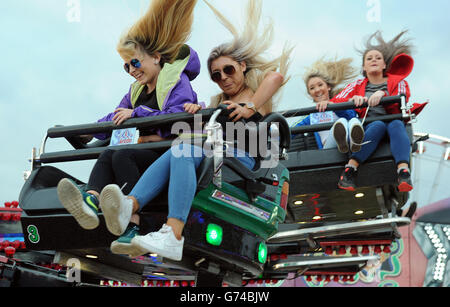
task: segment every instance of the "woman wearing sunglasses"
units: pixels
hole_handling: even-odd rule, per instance
[[[124,68],[126,72],[136,79],[115,111],[102,118],[99,122],[113,121],[118,126],[130,118],[147,117],[180,112],[184,112],[183,105],[187,103],[197,104],[197,96],[189,82],[196,78],[200,71],[200,63],[197,53],[191,48],[185,44],[190,34],[193,21],[193,11],[197,1],[193,0],[180,1],[174,0],[153,0],[146,14],[121,37],[116,49],[124,61]],[[158,154],[150,150],[138,150],[127,149],[117,151],[107,150],[100,156],[92,171],[85,191],[79,189],[75,183],[68,179],[62,179],[57,188],[59,199],[64,206],[74,217],[83,229],[92,229],[98,227],[99,195],[102,189],[107,185],[113,183],[119,184],[125,192],[129,193],[144,171],[158,158]],[[158,141],[171,136],[170,130],[158,129],[140,130],[140,143],[145,142]],[[105,134],[96,134],[95,138],[104,139],[109,136]],[[132,219],[138,224],[140,219],[135,215]]]
[[[304,79],[308,94],[316,104],[316,109],[321,113],[326,112],[328,105],[333,103],[331,98],[342,91],[336,87],[353,79],[356,75],[356,71],[351,65],[352,60],[348,58],[340,60],[328,61],[321,59],[315,62],[307,71],[304,76]],[[337,147],[340,152],[345,153],[349,151],[356,152],[360,150],[362,141],[364,136],[364,130],[354,110],[342,110],[344,111],[328,112],[323,117],[323,122],[335,122],[331,130],[318,132],[315,133],[316,141],[319,149],[328,149]],[[321,123],[320,119],[317,115],[322,116],[322,114],[315,114],[306,117],[299,122],[294,124],[293,127],[309,125],[315,122]]]
[[[163,257],[179,261],[182,257],[184,242],[182,234],[186,222],[197,190],[196,170],[206,156],[202,148],[185,143],[173,147],[150,166],[140,179],[130,194],[126,197],[117,185],[109,185],[101,191],[100,200],[108,229],[114,234],[131,239],[129,249],[122,253],[134,256],[150,253],[155,253]],[[257,36],[261,12],[261,1],[250,0],[247,10],[248,20],[243,35],[239,35],[235,28],[216,10],[210,6],[222,22],[234,35],[233,41],[213,49],[208,60],[208,67],[211,76],[223,92],[212,100],[211,108],[223,102],[234,110],[230,116],[234,121],[242,117],[249,118],[258,111],[264,114],[272,110],[272,97],[283,86],[290,51],[285,50],[281,57],[269,62],[260,56],[270,46],[272,26],[267,26],[261,36]],[[138,212],[168,186],[169,190],[168,200],[169,212],[167,221],[159,231],[142,236],[128,233],[127,228],[131,215]],[[237,156],[237,149],[231,149],[225,153],[233,155],[251,170],[255,165],[255,160],[247,152]]]

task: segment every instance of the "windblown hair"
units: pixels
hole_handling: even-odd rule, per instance
[[[235,26],[229,21],[215,8],[211,5],[208,1],[204,0],[214,13],[222,24],[230,31],[233,36],[232,42],[225,43],[213,49],[211,52],[207,62],[209,73],[212,74],[211,67],[212,62],[222,56],[227,56],[239,63],[245,62],[247,67],[245,74],[245,83],[252,91],[256,91],[268,72],[272,72],[277,71],[285,77],[283,85],[290,79],[286,77],[288,71],[290,55],[293,49],[285,45],[282,53],[278,58],[271,60],[266,59],[261,55],[271,46],[273,39],[273,26],[272,22],[266,25],[260,35],[258,35],[258,30],[261,18],[262,8],[262,0],[248,0],[246,12],[246,22],[242,32],[243,33],[239,33]],[[211,107],[215,107],[228,98],[222,93],[211,99]],[[263,108],[266,113],[271,113],[277,102],[273,99],[265,103]]]
[[[383,72],[385,76],[385,74],[389,69],[393,59],[398,55],[402,53],[406,54],[411,55],[413,47],[410,39],[402,38],[404,34],[406,34],[409,30],[405,30],[400,33],[391,40],[387,42],[384,39],[380,31],[377,31],[368,37],[364,44],[364,51],[358,51],[362,54],[363,58],[363,65],[367,53],[373,50],[376,50],[383,54],[387,69]],[[371,43],[375,39],[377,43]],[[366,76],[365,72],[362,73]]]
[[[152,0],[150,6],[145,14],[121,37],[116,50],[124,57],[131,58],[136,51],[144,52],[149,55],[153,55],[157,52],[161,54],[161,66],[165,63],[172,63],[177,57],[182,47],[190,37],[193,20],[193,13],[197,0]]]
[[[303,77],[308,92],[309,94],[308,84],[309,80],[315,77],[321,78],[331,89],[330,94],[330,98],[334,97],[337,94],[342,90],[339,86],[344,86],[355,78],[358,74],[357,69],[352,66],[352,58],[346,58],[339,60],[337,58],[328,61],[322,58],[312,64],[307,70]]]

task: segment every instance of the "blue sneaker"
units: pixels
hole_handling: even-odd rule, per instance
[[[112,253],[117,254],[123,255],[127,255],[132,258],[135,258],[142,255],[146,254],[146,251],[138,247],[131,244],[133,238],[139,235],[139,226],[135,224],[130,224],[123,235],[116,240],[112,242],[110,247]]]
[[[58,183],[57,190],[58,198],[64,207],[76,220],[83,229],[90,230],[97,228],[99,225],[98,210],[99,212],[99,202],[96,196],[85,192],[80,189],[75,182],[69,179],[65,178]]]

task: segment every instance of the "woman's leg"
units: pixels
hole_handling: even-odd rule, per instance
[[[387,125],[387,129],[390,139],[391,151],[394,157],[397,166],[398,180],[398,188],[400,192],[410,192],[413,188],[409,166],[410,162],[411,147],[410,140],[406,131],[405,126],[403,122],[399,120],[395,120]]]
[[[138,214],[136,213],[140,207],[135,199],[126,198],[123,193],[127,194],[131,192],[141,176],[157,159],[157,153],[150,150],[123,149],[116,152],[113,156],[113,165],[117,183],[123,187],[122,191],[115,185],[106,187],[102,193],[101,200],[102,204],[105,208],[104,213],[108,229],[112,232],[120,236],[118,239],[112,242],[110,248],[112,253],[117,254],[126,254],[132,257],[136,257],[145,253],[145,252],[131,244],[132,239],[140,233],[140,219]],[[105,200],[115,202],[115,205],[105,204]],[[164,167],[164,161],[159,160],[160,166]]]
[[[125,230],[130,221],[132,215],[141,209],[162,192],[165,187],[169,184],[169,180],[171,167],[171,162],[174,148],[171,148],[153,163],[144,173],[134,187],[128,197],[125,196],[117,185],[109,185],[103,189],[100,195],[100,201],[108,230],[119,237]],[[184,172],[181,172],[180,179],[185,178]],[[187,167],[181,166],[184,170]]]
[[[117,185],[113,184],[107,186],[101,191],[100,198],[100,203],[105,219],[108,230],[112,233],[118,236],[123,234],[131,220],[131,216],[144,206],[161,192],[168,182],[170,166],[170,149],[153,163],[144,173],[134,187],[128,197],[125,196]]]
[[[112,168],[112,157],[115,151],[109,150],[105,150],[100,156],[91,172],[88,184],[86,190],[80,189],[76,183],[67,178],[62,179],[58,184],[57,189],[57,194],[60,201],[63,206],[75,219],[83,229],[89,230],[97,228],[99,224],[98,212],[99,210],[99,192],[108,184],[113,183],[115,178]]]
[[[159,158],[159,154],[151,150],[139,149],[123,149],[121,150],[115,151],[112,157],[112,164],[115,177],[116,183],[122,190],[125,195],[128,195],[132,190],[142,175],[149,167],[153,163]],[[133,227],[140,224],[140,219],[138,214],[133,214],[130,221],[136,225],[130,225]]]
[[[97,198],[103,188],[107,185],[115,182],[115,175],[113,169],[113,165],[112,158],[114,154],[114,150],[105,150],[100,156],[96,162],[91,172],[88,183],[87,188],[87,193],[94,194]]]
[[[112,163],[116,184],[121,187],[124,194],[128,195],[132,190],[142,175],[149,167],[152,164],[159,158],[159,154],[152,150],[138,149],[123,149],[115,152],[112,157]]]
[[[352,154],[349,161],[339,179],[338,186],[341,189],[352,191],[356,190],[356,182],[355,184],[356,174],[357,170],[360,164],[364,163],[376,149],[381,141],[385,135],[386,131],[386,124],[380,121],[376,121],[371,123],[366,126],[365,131],[364,142],[368,142],[367,144],[363,145],[361,151]]]
[[[202,148],[186,144],[180,149],[191,154],[185,154],[180,157],[174,154],[171,155],[170,168],[169,195],[169,212],[167,224],[172,227],[175,237],[179,240],[181,240],[182,231],[189,214],[191,207],[197,188],[197,178],[196,171],[203,160],[204,157]]]
[[[350,159],[356,161],[360,164],[364,163],[373,153],[377,148],[380,142],[384,137],[386,133],[386,124],[380,121],[376,121],[367,125],[365,129],[365,134],[363,142],[368,142],[367,144],[363,145],[360,151],[351,155]]]
[[[182,233],[190,211],[197,187],[196,170],[204,158],[202,149],[188,144],[185,144],[171,149],[169,190],[169,213],[167,222],[158,232],[154,232],[144,236],[137,236],[132,240],[132,244],[135,248],[143,251],[152,252],[174,260],[181,260],[184,242]],[[253,168],[255,161],[247,155],[238,158],[246,167]],[[179,156],[180,148],[183,153],[189,153]]]
[[[326,140],[325,145],[324,143],[323,149],[328,149],[337,148],[338,146],[336,141],[332,134],[332,132],[330,129],[330,133]]]
[[[133,199],[134,203],[134,213],[141,209],[159,194],[168,184],[170,171],[171,151],[169,150],[148,167],[148,168],[143,174],[135,185],[132,190],[128,196]]]
[[[394,157],[397,166],[401,165],[408,167],[410,162],[411,147],[410,140],[407,133],[405,126],[400,120],[395,120],[387,125],[387,131],[390,138],[390,143],[391,151]]]
[[[204,158],[202,148],[186,144],[182,144],[172,148],[153,164],[144,174],[130,195],[136,205],[141,208],[157,195],[162,188],[169,184],[169,214],[166,224],[157,232],[150,233],[145,236],[135,236],[131,241],[131,247],[143,254],[150,252],[156,253],[164,257],[176,260],[181,260],[184,242],[182,232],[188,216],[196,192],[197,186],[196,170]],[[180,149],[184,154],[180,157]],[[162,168],[157,170],[158,165]]]

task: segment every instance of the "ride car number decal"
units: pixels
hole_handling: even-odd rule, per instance
[[[29,225],[27,228],[28,234],[28,238],[31,243],[36,244],[40,241],[40,236],[37,227],[34,225]]]

